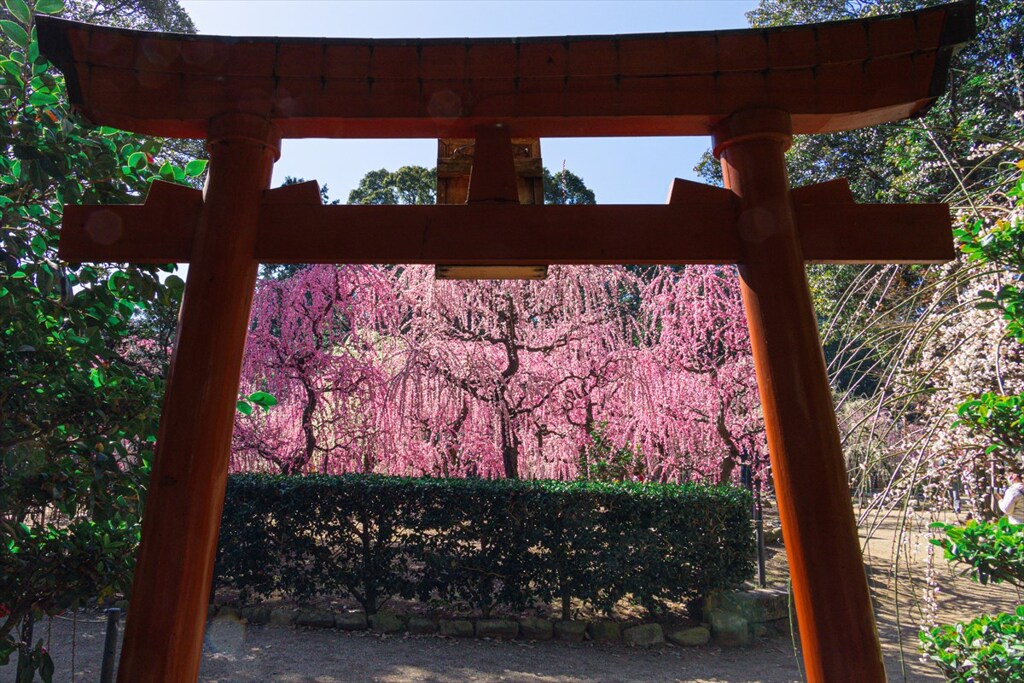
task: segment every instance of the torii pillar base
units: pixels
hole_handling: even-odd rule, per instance
[[[262,193],[269,185],[273,163],[279,154],[280,136],[275,125],[260,117],[233,113],[211,120],[209,144],[210,162],[202,209],[195,230],[192,252],[144,514],[142,535],[118,675],[119,683],[193,683],[197,680],[219,528],[224,500],[233,423],[243,351],[257,271],[255,247]]]
[[[742,253],[739,269],[775,485],[808,681],[812,683],[882,683],[886,679],[850,496],[846,470],[798,232],[789,190],[784,154],[793,140],[789,114],[780,110],[760,109],[739,112],[726,119],[713,130],[715,155],[721,159],[726,186],[738,196],[742,207],[738,228]]]

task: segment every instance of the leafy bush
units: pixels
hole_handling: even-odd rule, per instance
[[[1008,582],[1024,588],[1024,525],[1012,525],[1005,517],[996,522],[982,523],[972,520],[962,527],[936,522],[930,528],[944,530],[946,538],[931,539],[931,543],[943,548],[945,557],[948,561],[957,561],[969,566],[964,572],[982,584]]]
[[[465,603],[487,616],[497,606],[520,610],[541,602],[561,601],[564,616],[574,598],[609,612],[618,600],[628,596],[653,611],[667,600],[689,602],[711,590],[736,587],[752,575],[754,549],[747,492],[730,487],[580,482],[462,479],[420,479],[359,475],[293,477],[237,474],[229,479],[214,585],[237,590],[243,602],[277,592],[302,602],[316,595],[351,594],[370,615],[393,596]]]
[[[590,443],[581,450],[578,468],[578,477],[594,481],[619,482],[644,478],[645,456],[640,448],[635,449],[629,444],[617,446],[606,436],[607,422],[602,422],[590,436]]]
[[[207,162],[195,160],[180,168],[180,156],[158,140],[86,123],[72,111],[64,79],[40,52],[35,22],[38,15],[64,13],[63,0],[5,0],[0,23],[0,401],[0,668],[16,653],[18,681],[53,677],[53,662],[33,633],[35,620],[130,591],[142,504],[158,423],[167,347],[158,340],[169,339],[184,282],[172,273],[175,266],[67,264],[58,257],[57,244],[65,204],[138,204],[153,179],[196,183]],[[169,17],[153,3],[124,3],[116,19],[160,25]],[[71,13],[94,3],[69,3]]]
[[[1001,683],[1024,682],[1024,604],[1012,614],[982,615],[968,622],[937,626],[919,634],[926,657],[937,662],[949,681],[960,683]],[[944,530],[945,538],[932,539],[931,543],[943,548],[946,559],[968,565],[964,573],[982,584],[1006,582],[1024,587],[1024,525],[1012,525],[1004,518],[997,522],[981,523],[971,520],[963,527],[939,523],[932,524],[931,528]]]
[[[1024,682],[1024,606],[1018,606],[1014,614],[983,615],[971,621],[954,625],[941,625],[919,634],[928,659],[936,661],[948,680],[954,683],[1013,683]]]

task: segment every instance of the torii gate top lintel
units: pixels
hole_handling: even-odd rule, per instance
[[[208,138],[208,120],[221,113],[242,111],[274,120],[285,138],[426,138],[473,137],[478,126],[504,121],[518,137],[706,135],[721,118],[748,108],[778,108],[790,113],[794,133],[825,133],[874,125],[920,114],[944,91],[949,56],[973,34],[973,3],[961,2],[890,16],[766,29],[601,36],[447,39],[370,39],[246,38],[159,33],[102,27],[40,16],[37,23],[42,49],[65,73],[73,102],[92,122],[165,137]]]

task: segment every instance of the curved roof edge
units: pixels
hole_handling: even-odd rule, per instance
[[[208,119],[232,110],[273,118],[285,137],[472,137],[477,126],[498,122],[508,123],[514,135],[532,137],[679,135],[703,135],[724,116],[751,107],[778,107],[791,113],[795,133],[835,132],[920,115],[946,90],[949,62],[954,52],[974,35],[974,3],[970,0],[894,15],[796,26],[704,32],[554,37],[454,39],[252,38],[150,32],[94,26],[40,15],[37,20],[41,51],[64,72],[72,104],[94,123],[165,137],[205,138]]]

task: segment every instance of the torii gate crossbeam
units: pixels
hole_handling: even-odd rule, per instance
[[[93,122],[152,135],[206,138],[211,158],[205,192],[155,183],[144,205],[128,207],[66,207],[60,250],[71,261],[190,262],[151,481],[118,681],[122,683],[195,681],[197,674],[225,483],[238,376],[258,262],[339,262],[530,266],[558,263],[735,263],[739,266],[808,681],[830,683],[886,680],[850,500],[845,467],[804,267],[805,262],[937,262],[953,258],[948,206],[855,205],[843,181],[789,190],[784,154],[794,135],[845,130],[920,115],[943,91],[950,54],[973,34],[973,5],[958,3],[887,17],[765,30],[590,37],[449,40],[253,39],[146,33],[38,17],[41,50],[64,71],[74,105]],[[314,184],[267,190],[282,137],[417,137],[494,139],[513,136],[713,135],[727,190],[676,180],[666,206],[542,207],[483,201],[460,206],[404,207],[321,207]]]

